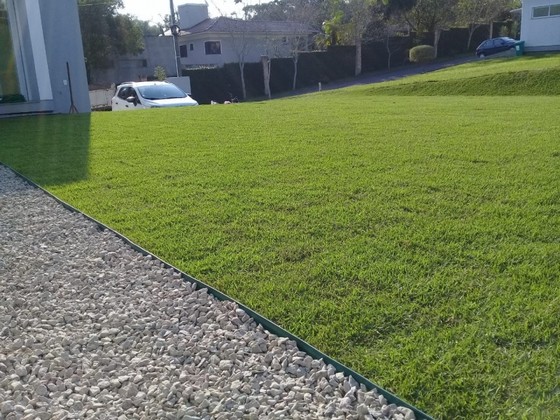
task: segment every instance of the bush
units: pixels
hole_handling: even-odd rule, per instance
[[[163,81],[166,79],[167,75],[166,76],[166,71],[164,67],[158,65],[158,66],[155,67],[154,72],[154,76],[156,80]]]
[[[421,45],[414,47],[410,50],[409,54],[409,58],[411,62],[416,63],[426,63],[434,60],[435,56],[435,51],[434,47],[427,45]]]

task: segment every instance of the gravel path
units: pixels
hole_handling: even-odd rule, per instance
[[[179,273],[164,268],[160,262],[137,252],[109,231],[100,231],[96,225],[81,215],[69,211],[41,191],[28,185],[0,164],[0,419],[63,419],[86,418],[113,419],[166,419],[367,418],[415,419],[413,412],[407,408],[388,405],[385,397],[364,387],[320,360],[315,360],[297,349],[295,342],[268,333],[233,302],[221,302],[181,278]]]

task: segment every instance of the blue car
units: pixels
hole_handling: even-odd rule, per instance
[[[508,37],[499,37],[486,40],[479,45],[476,50],[476,55],[481,58],[494,54],[506,51],[515,48],[518,41]]]

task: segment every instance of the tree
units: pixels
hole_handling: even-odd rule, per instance
[[[278,58],[282,56],[280,46],[283,42],[283,37],[269,31],[269,29],[267,26],[266,31],[264,46],[264,54],[261,59],[261,62],[263,66],[264,75],[265,93],[270,100],[271,97],[271,91],[270,87],[272,58]]]
[[[158,66],[155,67],[154,72],[154,76],[157,80],[162,81],[164,81],[167,77],[166,72],[164,67],[158,65]]]
[[[291,0],[272,0],[274,1],[260,4],[248,5],[243,8],[245,14],[250,20],[269,21],[287,21],[288,19],[289,9],[293,6],[289,5]]]
[[[404,15],[407,22],[415,32],[419,33],[424,32],[433,32],[438,28],[451,21],[453,7],[451,7],[456,0],[417,0],[416,5],[404,14]]]
[[[406,20],[417,33],[426,32],[434,33],[434,42],[435,54],[437,58],[437,48],[439,41],[441,30],[453,23],[456,13],[456,5],[458,0],[417,0],[415,6],[409,11],[405,13]]]
[[[416,4],[418,0],[387,0],[383,2],[386,6],[385,11],[385,18],[394,18],[400,16],[404,13],[412,9]]]
[[[312,31],[318,32],[322,24],[324,16],[323,8],[318,5],[316,0],[291,0],[293,7],[289,8],[286,14],[287,20],[291,23],[292,34],[287,40],[289,43],[290,53],[293,64],[293,69],[292,90],[296,89],[298,73],[298,67],[300,52],[308,50],[310,37]]]
[[[297,82],[299,57],[302,50],[307,50],[311,31],[319,32],[324,22],[328,17],[326,5],[328,2],[320,0],[274,0],[266,3],[245,6],[243,9],[246,15],[250,20],[265,21],[282,21],[291,23],[292,31],[292,35],[288,37],[287,42],[289,43],[290,53],[293,63],[294,70],[293,74],[292,87],[295,91]]]
[[[361,74],[362,70],[362,44],[364,36],[370,24],[373,20],[376,12],[380,11],[375,7],[379,5],[378,0],[338,0],[333,3],[333,9],[332,18],[326,22],[324,28],[327,36],[328,42],[345,43],[355,46],[355,75]]]
[[[166,31],[170,30],[172,26],[172,18],[171,14],[166,14],[162,16],[160,16],[163,22],[159,22],[156,24],[160,35],[164,35]],[[174,17],[175,22],[179,22],[179,16],[177,12],[175,12],[173,17]]]
[[[389,0],[385,5],[385,12],[382,21],[378,23],[375,32],[383,43],[388,54],[387,63],[387,69],[391,68],[392,54],[404,48],[400,38],[410,35],[410,26],[407,22],[405,16],[416,4],[417,0]]]
[[[323,24],[323,35],[322,39],[318,39],[319,44],[323,46],[331,46],[338,45],[344,42],[344,35],[341,30],[344,18],[344,14],[342,10],[336,10]]]
[[[232,48],[236,56],[239,69],[243,100],[247,98],[245,75],[245,66],[248,52],[249,52],[250,43],[249,36],[249,22],[244,19],[235,19],[224,17],[219,18],[225,20],[225,26],[229,28],[228,32],[230,37]]]
[[[127,53],[137,54],[143,51],[144,47],[142,26],[138,20],[129,15],[120,15],[118,14],[108,20],[110,33],[109,34],[112,52],[119,55],[129,54]]]
[[[485,15],[486,16],[489,0],[459,0],[458,5],[458,23],[466,25],[468,29],[467,51],[469,50],[474,32],[486,21]]]
[[[243,9],[248,19],[252,20],[267,21],[281,21],[304,22],[311,27],[317,30],[321,28],[323,22],[329,18],[328,2],[321,0],[275,0],[265,3],[245,6]]]
[[[293,64],[293,69],[292,90],[296,90],[297,85],[298,69],[298,65],[301,51],[305,51],[308,50],[309,31],[308,27],[301,22],[296,29],[294,35],[289,39],[290,45],[290,52]]]
[[[494,21],[501,15],[515,7],[516,0],[458,0],[457,11],[458,23],[462,24],[467,26],[469,33],[467,44],[467,50],[470,49],[472,38],[474,31],[484,24],[489,24],[489,38],[493,36],[492,26]]]
[[[493,38],[493,23],[501,16],[509,13],[509,11],[516,7],[520,7],[519,1],[515,0],[499,0],[491,1],[489,0],[489,6],[487,10],[486,21],[489,25],[489,38]]]
[[[324,42],[328,45],[334,45],[340,43],[348,43],[356,46],[355,60],[355,75],[361,74],[362,70],[362,44],[366,39],[365,37],[370,26],[374,23],[384,25],[383,20],[391,17],[408,10],[415,6],[417,0],[334,0],[331,4],[331,18],[327,20],[323,26],[326,38]],[[389,40],[390,34],[383,38],[386,43],[386,47],[390,50]]]
[[[88,73],[93,69],[107,68],[115,55],[131,53],[136,54],[143,50],[142,29],[137,20],[128,15],[119,15],[117,10],[123,7],[122,0],[78,0],[79,14],[86,65]]]
[[[142,32],[143,36],[156,36],[163,35],[164,33],[162,29],[164,25],[158,24],[154,25],[148,21],[145,21],[137,20],[137,24]]]
[[[402,29],[403,27],[402,22],[398,19],[396,14],[389,15],[391,16],[386,15],[382,18],[376,20],[370,27],[368,34],[371,38],[377,40],[383,44],[387,53],[387,69],[391,70],[391,63],[393,54],[403,48],[403,44],[400,40],[405,34]]]

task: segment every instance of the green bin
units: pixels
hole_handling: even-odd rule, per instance
[[[524,54],[524,49],[525,41],[518,41],[515,45],[516,56],[520,56]]]

